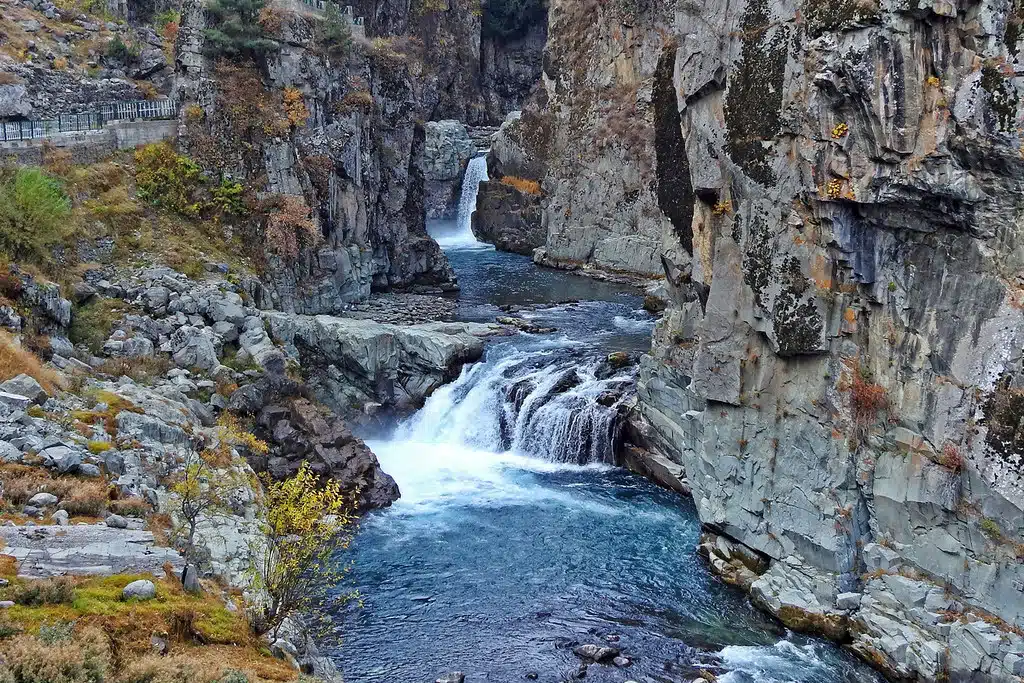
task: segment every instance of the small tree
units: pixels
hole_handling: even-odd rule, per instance
[[[201,519],[225,512],[228,508],[227,500],[234,483],[231,478],[213,466],[208,460],[206,454],[194,449],[189,449],[186,453],[182,469],[173,476],[169,489],[178,498],[175,506],[176,520],[174,534],[183,548],[183,553],[187,564],[196,564],[195,537]]]
[[[355,517],[351,500],[342,493],[341,484],[333,479],[323,483],[305,462],[294,477],[281,482],[272,482],[264,475],[266,514],[262,537],[251,549],[249,576],[253,588],[265,596],[250,607],[250,620],[254,631],[261,635],[271,631],[276,639],[277,631],[286,618],[299,613],[309,613],[312,608],[325,602],[328,589],[339,582],[346,572],[333,556],[350,545]]]
[[[208,14],[213,20],[213,26],[204,31],[207,52],[214,57],[225,57],[234,59],[247,57],[255,60],[276,49],[278,44],[266,36],[265,31],[259,20],[261,11],[264,7],[264,0],[213,0],[207,7]]]
[[[173,475],[169,488],[178,498],[175,510],[178,522],[175,532],[183,547],[186,562],[193,565],[195,561],[195,539],[199,523],[205,518],[226,513],[229,508],[229,498],[232,491],[243,484],[239,476],[235,475],[230,468],[234,463],[233,446],[242,446],[260,454],[268,452],[268,445],[241,428],[236,419],[229,414],[225,414],[218,423],[217,442],[214,447],[201,451],[192,448],[186,451],[182,469]]]
[[[329,53],[340,55],[348,54],[353,42],[351,27],[349,22],[335,2],[328,1],[326,5],[324,22],[322,32],[322,42]]]

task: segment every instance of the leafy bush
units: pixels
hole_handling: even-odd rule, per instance
[[[339,570],[333,556],[350,545],[355,517],[351,503],[336,480],[321,481],[307,463],[303,463],[297,474],[290,479],[277,483],[265,478],[266,521],[261,524],[263,533],[252,549],[251,564],[247,573],[255,591],[265,591],[269,599],[252,605],[249,621],[257,635],[272,632],[275,636],[283,620],[297,613],[306,613],[327,603],[327,588],[340,582],[344,570]]]
[[[290,87],[285,87],[282,96],[286,117],[291,127],[298,127],[304,125],[309,116],[309,112],[304,102],[302,94],[298,89]]]
[[[240,183],[226,179],[223,179],[219,186],[212,188],[211,192],[213,205],[224,215],[242,216],[247,213],[244,201],[244,188]]]
[[[155,205],[160,206],[190,218],[198,216],[202,210],[203,204],[200,192],[205,179],[200,166],[186,156],[178,154],[166,141],[141,147],[134,153],[137,169],[136,181],[139,196]]]
[[[109,337],[114,326],[126,313],[130,312],[130,307],[121,300],[95,297],[88,302],[73,309],[72,321],[69,330],[69,338],[74,344],[84,343],[94,354],[99,354],[104,343]]]
[[[12,260],[42,263],[51,260],[51,249],[59,243],[66,233],[68,219],[71,213],[71,202],[61,183],[37,168],[24,168],[11,172],[0,173],[0,251]]]
[[[138,57],[140,53],[139,48],[134,45],[126,44],[120,36],[115,36],[107,45],[106,52],[106,56],[114,60],[127,63],[132,61]]]
[[[303,248],[314,246],[323,238],[311,216],[311,212],[303,197],[292,195],[278,195],[269,201],[270,210],[266,228],[266,237],[267,245],[272,251],[288,261],[294,261]]]
[[[263,0],[213,0],[207,7],[207,12],[213,23],[212,27],[205,29],[206,49],[212,57],[243,58],[257,59],[276,49],[277,44],[266,36],[264,27],[260,23],[260,13],[265,4]]]

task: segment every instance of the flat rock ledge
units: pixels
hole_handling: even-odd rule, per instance
[[[0,538],[5,544],[2,554],[14,557],[19,563],[18,575],[25,578],[46,578],[64,575],[110,575],[122,573],[150,573],[163,576],[163,566],[168,562],[178,573],[184,568],[184,560],[178,552],[170,548],[157,546],[153,535],[150,531],[112,528],[102,524],[70,526],[22,526],[0,527]]]

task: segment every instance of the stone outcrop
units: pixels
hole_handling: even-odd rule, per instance
[[[498,180],[480,182],[476,207],[472,217],[472,230],[477,239],[492,244],[499,250],[532,256],[534,250],[545,243],[546,233],[541,224],[541,196],[522,191]]]
[[[439,291],[455,289],[454,273],[437,244],[428,236],[425,227],[423,158],[426,135],[421,121],[427,120],[440,95],[417,80],[422,63],[411,46],[379,49],[361,45],[340,56],[329,54],[317,44],[318,18],[287,11],[276,35],[280,50],[268,58],[267,77],[244,71],[245,93],[225,93],[230,81],[203,55],[205,17],[201,2],[185,2],[177,45],[175,94],[185,103],[185,120],[191,104],[202,108],[204,116],[183,121],[184,144],[191,154],[205,164],[216,167],[225,151],[249,181],[267,180],[258,190],[296,199],[310,207],[322,238],[304,245],[300,259],[268,252],[268,270],[253,291],[259,306],[303,314],[337,313],[347,304],[367,298],[372,291],[417,288]],[[231,98],[250,97],[249,106],[260,107],[261,97],[269,100],[287,88],[301,96],[302,115],[285,135],[266,135],[258,131],[249,139],[239,137],[238,128],[246,124],[233,120]]]
[[[405,409],[417,406],[438,387],[456,377],[463,364],[478,360],[483,354],[483,337],[505,333],[504,328],[491,324],[438,322],[407,326],[378,323],[374,321],[323,316],[308,317],[269,313],[264,316],[272,338],[281,345],[289,357],[300,360],[308,375],[307,381],[317,398],[343,415],[372,404]]]
[[[543,142],[529,123],[536,118],[529,112],[525,123],[522,112],[515,111],[510,113],[494,137],[487,159],[489,176],[492,180],[481,183],[478,191],[476,209],[472,218],[472,229],[478,239],[495,245],[497,249],[532,256],[534,250],[545,245],[547,234],[543,224],[542,195],[539,185],[545,174],[546,149]]]
[[[1021,675],[1020,625],[1024,619],[1024,471],[1019,433],[1022,383],[1021,234],[1020,82],[1016,67],[1019,16],[1009,3],[889,2],[567,2],[551,4],[545,80],[551,146],[543,187],[547,244],[536,259],[568,268],[580,264],[666,276],[669,304],[641,373],[638,426],[663,475],[665,459],[683,470],[703,522],[771,565],[759,579],[745,581],[757,601],[794,627],[827,632],[895,676],[928,680],[1011,681]]]
[[[318,476],[338,480],[347,492],[358,493],[359,510],[386,507],[399,497],[399,490],[393,478],[381,471],[377,458],[361,440],[354,436],[340,419],[305,399],[297,399],[287,404],[266,406],[260,413],[258,420],[261,435],[276,448],[268,457],[249,455],[249,461],[257,472],[267,471],[275,480],[283,480],[295,475],[303,463],[307,463]]]
[[[468,161],[476,154],[476,147],[464,124],[457,121],[448,120],[428,122],[425,126],[425,143],[422,164],[425,181],[425,195],[426,215],[428,219],[454,218],[457,210],[462,178]]]

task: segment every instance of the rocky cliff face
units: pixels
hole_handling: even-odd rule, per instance
[[[546,4],[538,0],[520,3],[499,0],[483,3],[476,0],[356,0],[352,3],[357,14],[365,16],[367,35],[373,37],[410,36],[422,45],[424,61],[430,67],[421,74],[424,85],[438,95],[427,118],[434,120],[455,119],[471,125],[499,124],[508,112],[519,108],[539,81],[546,35]],[[507,5],[530,5],[532,11],[521,13],[503,11]]]
[[[254,74],[231,74],[203,56],[205,17],[200,3],[186,3],[178,43],[178,80],[176,92],[186,105],[183,127],[190,150],[198,157],[216,140],[216,147],[226,148],[226,159],[205,160],[226,165],[244,179],[266,178],[265,192],[301,198],[312,208],[324,240],[291,260],[269,256],[269,272],[256,293],[261,306],[305,314],[333,313],[349,302],[365,299],[373,291],[415,287],[450,290],[455,278],[443,254],[425,230],[423,171],[420,164],[426,135],[420,122],[436,104],[439,94],[420,79],[423,64],[414,45],[391,42],[355,46],[341,54],[330,54],[317,46],[318,19],[293,12],[282,13],[275,36],[282,47],[267,60],[268,78]],[[239,117],[262,111],[264,102],[286,91],[300,94],[302,115],[285,131],[249,130]],[[203,110],[190,121],[187,115],[190,101]],[[248,99],[242,106],[236,102],[240,95]]]
[[[743,546],[708,543],[712,563],[794,627],[827,631],[896,676],[928,680],[1010,681],[1024,673],[1024,544],[1024,479],[1019,432],[1022,398],[1021,225],[1020,80],[1016,75],[1020,10],[1005,1],[864,2],[623,2],[552,4],[545,76],[553,150],[545,182],[546,262],[665,273],[672,298],[640,381],[640,429],[662,459],[682,465],[704,524]],[[744,546],[770,565],[766,574],[758,561],[741,562]]]

